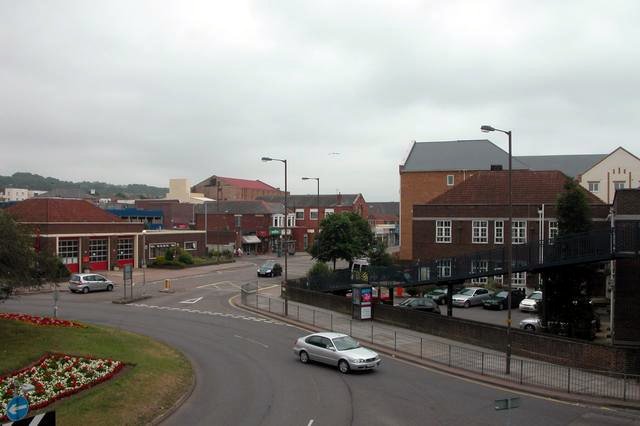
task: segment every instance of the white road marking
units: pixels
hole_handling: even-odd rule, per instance
[[[194,314],[205,315],[229,318],[258,322],[266,324],[282,325],[289,327],[295,327],[295,326],[279,321],[261,317],[255,317],[243,315],[218,312],[205,311],[193,309],[162,306],[132,303],[127,305],[136,307],[160,310],[167,310],[184,312]],[[254,343],[263,345],[265,345],[259,342],[252,342]]]
[[[178,303],[190,304],[194,304],[198,302],[204,298],[202,297],[197,297],[199,298],[188,299],[180,302]]]
[[[261,346],[268,350],[269,346],[263,343],[257,341],[250,338],[237,335],[234,335],[234,337],[244,340],[248,341],[248,342],[256,344]]]
[[[207,284],[196,287],[197,288],[199,289],[204,288],[215,286],[217,286],[221,284],[230,284],[234,285],[229,281],[222,281],[214,283],[208,284]]]
[[[312,426],[313,422],[314,424],[314,419],[310,419],[310,420],[307,426]]]

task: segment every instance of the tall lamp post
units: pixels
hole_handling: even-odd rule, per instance
[[[285,212],[284,229],[285,236],[284,237],[285,244],[284,257],[284,280],[283,289],[282,293],[284,294],[284,310],[285,316],[288,316],[288,297],[287,290],[288,268],[288,249],[289,251],[288,242],[288,205],[287,182],[287,159],[279,159],[268,157],[263,157],[260,159],[264,162],[277,161],[284,163],[284,183],[285,181],[284,190],[285,193],[284,198],[284,208]]]
[[[320,211],[320,201],[319,180],[321,180],[317,177],[302,177],[302,180],[316,180],[317,184],[317,196],[316,200],[317,208],[317,218],[316,229],[316,233],[314,241],[319,237]]]
[[[497,131],[508,135],[508,212],[507,231],[506,235],[507,241],[507,268],[506,281],[508,294],[507,301],[508,306],[507,315],[507,337],[506,360],[506,374],[510,374],[512,347],[512,338],[511,334],[512,318],[511,312],[512,296],[512,265],[513,261],[512,248],[512,223],[513,215],[512,192],[512,132],[495,128],[488,125],[481,125],[481,132],[490,132]]]

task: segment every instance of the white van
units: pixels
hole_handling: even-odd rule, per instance
[[[353,262],[351,268],[351,276],[352,280],[359,281],[363,281],[368,282],[368,273],[367,275],[369,264],[369,258],[356,258]]]

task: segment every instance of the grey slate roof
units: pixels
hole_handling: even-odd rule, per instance
[[[508,170],[508,153],[488,140],[468,140],[421,142],[415,142],[405,162],[401,167],[400,171],[425,171],[490,170],[492,165],[502,165],[503,169]],[[526,169],[529,167],[513,157],[513,169]]]
[[[558,155],[536,156],[517,156],[515,158],[529,166],[531,170],[558,170],[569,176],[574,178],[590,169],[593,166],[607,156],[607,154],[585,154],[581,155]]]
[[[369,216],[395,216],[399,217],[399,202],[367,202],[368,208]]]
[[[360,194],[320,194],[320,208],[332,208],[338,206],[349,206],[353,205]],[[288,197],[287,204],[289,209],[300,208],[313,208],[317,207],[318,203],[317,195],[289,195]],[[261,196],[256,198],[264,201],[284,203],[284,196],[276,195],[272,196]]]
[[[44,198],[58,198],[81,199],[95,199],[96,197],[92,195],[81,189],[73,188],[54,188],[44,193],[38,195],[35,197]]]
[[[231,200],[227,201],[219,201],[207,202],[202,204],[196,205],[195,209],[197,214],[204,214],[206,203],[207,214],[263,214],[267,215],[272,214],[284,214],[284,205],[280,203],[276,203],[259,200]]]

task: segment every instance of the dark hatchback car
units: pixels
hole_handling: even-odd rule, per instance
[[[437,314],[440,314],[440,309],[437,303],[433,300],[424,296],[423,298],[409,298],[396,305],[400,308],[415,310],[425,312],[429,312]]]
[[[446,288],[436,288],[425,294],[425,297],[432,299],[435,302],[440,305],[446,304],[447,298],[448,289]],[[455,286],[453,289],[453,294],[455,294],[463,288],[459,286]]]
[[[272,277],[282,275],[282,266],[278,263],[273,260],[268,260],[262,265],[257,270],[257,276],[259,277],[263,276],[268,277]]]
[[[508,305],[508,291],[501,291],[482,302],[484,309],[493,309],[500,310],[507,309]],[[512,290],[511,305],[512,309],[518,307],[520,302],[525,298],[525,294],[523,290],[516,289]]]

